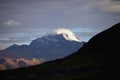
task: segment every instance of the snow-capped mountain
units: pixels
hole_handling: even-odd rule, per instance
[[[51,60],[65,57],[66,56],[71,54],[69,53],[72,53],[78,50],[84,43],[84,42],[73,41],[67,40],[66,39],[64,36],[64,34],[57,34],[55,35],[51,35],[40,38],[37,39],[32,41],[30,45],[30,49],[33,51],[30,52],[33,52],[34,51],[36,54],[38,58],[44,58],[46,60]],[[32,57],[36,57],[34,54]]]
[[[38,38],[34,40],[29,44],[31,45],[17,45],[15,44],[1,51],[0,52],[0,57],[4,57],[17,58],[31,58],[29,59],[34,58],[42,58],[48,61],[49,60],[57,59],[58,58],[62,58],[78,50],[84,43],[85,42],[82,42],[70,40],[68,36],[66,35],[68,34],[63,33],[65,34],[55,34],[44,36],[40,38]],[[67,40],[66,38],[67,36]]]
[[[62,34],[53,34],[41,37],[42,38],[38,38],[34,40],[28,45],[17,45],[15,44],[5,49],[0,51],[0,57],[5,58],[17,59],[22,58],[26,59],[26,60],[35,58],[38,59],[42,59],[42,61],[48,61],[56,59],[62,58],[71,54],[74,52],[76,52],[79,48],[83,46],[84,42],[82,42],[75,40],[70,39],[68,35],[64,33],[60,33]],[[74,37],[76,37],[75,35]]]

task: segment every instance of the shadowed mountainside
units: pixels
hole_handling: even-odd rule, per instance
[[[2,77],[2,80],[99,80],[120,79],[119,75],[120,69],[120,49],[119,45],[120,47],[120,23],[98,34],[89,40],[89,42],[87,43],[75,53],[71,54],[73,55],[68,56],[63,59],[60,59],[52,61],[47,62],[40,65],[24,68],[17,69],[5,71],[1,71],[0,73],[0,77]]]

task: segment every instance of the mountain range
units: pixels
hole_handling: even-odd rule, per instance
[[[69,38],[66,33],[62,33],[60,34],[52,34],[38,38],[34,40],[28,45],[17,45],[15,44],[5,49],[0,51],[0,65],[4,67],[1,67],[0,70],[7,69],[22,67],[23,67],[31,65],[40,64],[47,61],[58,59],[62,58],[71,54],[76,51],[81,47],[82,47],[85,42],[74,41],[70,39]],[[25,64],[21,64],[23,65],[21,66],[18,65],[19,61],[18,61],[20,58],[20,61],[22,57],[22,63],[23,63]],[[7,62],[9,61],[7,59],[11,60],[11,62]],[[35,58],[38,61],[34,61]],[[17,60],[17,64],[16,62]],[[32,63],[34,64],[31,64]]]
[[[83,47],[82,47],[76,52],[62,59],[58,59],[53,61],[49,61],[44,63],[43,64],[29,67],[16,69],[12,70],[0,71],[0,78],[3,80],[110,80],[108,79],[118,80],[120,79],[119,75],[120,69],[120,46],[119,48],[120,44],[120,23],[118,23],[110,28],[103,31],[93,37],[86,43],[85,43]]]

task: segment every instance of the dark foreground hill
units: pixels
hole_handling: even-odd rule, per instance
[[[80,49],[75,53],[71,54],[73,55],[68,56],[63,59],[56,60],[47,62],[40,65],[29,67],[17,69],[5,71],[1,71],[0,74],[0,76],[1,80],[110,80],[108,79],[118,80],[120,79],[119,75],[120,69],[120,48],[120,23],[98,34],[89,40],[89,42],[87,43]]]

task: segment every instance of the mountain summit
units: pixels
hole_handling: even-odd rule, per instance
[[[81,42],[80,41],[73,32],[67,29],[57,29],[53,31],[55,32],[54,33],[58,34],[62,34],[66,40],[75,41]]]

